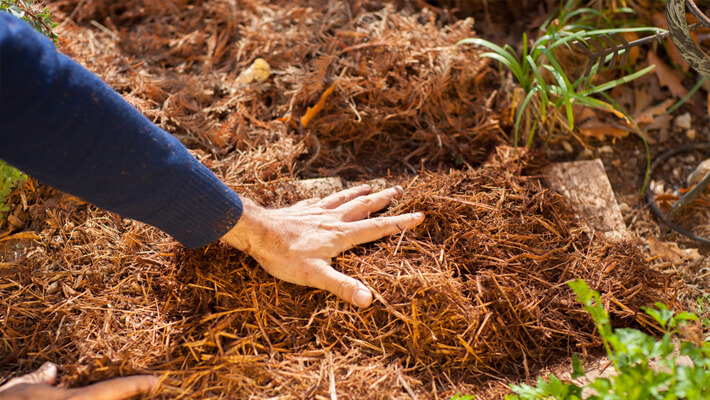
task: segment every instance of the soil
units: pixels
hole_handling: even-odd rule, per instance
[[[538,137],[531,150],[510,148],[513,78],[477,49],[452,45],[465,37],[484,37],[497,42],[518,43],[523,30],[531,34],[559,1],[526,1],[522,7],[489,7],[488,1],[206,1],[202,2],[138,0],[118,3],[99,0],[60,0],[50,4],[58,23],[59,49],[102,77],[136,108],[183,142],[194,155],[236,191],[275,208],[310,196],[289,182],[312,177],[342,177],[354,182],[379,178],[405,187],[405,195],[385,212],[425,211],[427,219],[420,229],[350,250],[333,261],[336,267],[365,281],[377,295],[374,306],[358,310],[321,291],[287,284],[270,277],[250,258],[218,243],[192,252],[152,227],[106,212],[32,180],[10,197],[11,217],[0,221],[0,375],[8,377],[24,374],[50,360],[60,365],[60,386],[77,386],[116,376],[149,373],[161,377],[161,390],[145,398],[449,398],[458,393],[471,393],[482,399],[503,398],[511,383],[535,380],[538,374],[567,366],[572,353],[581,353],[591,362],[601,349],[593,325],[564,282],[581,277],[600,293],[615,325],[659,331],[639,307],[661,300],[678,309],[690,309],[709,286],[707,248],[661,226],[640,195],[647,159],[642,141],[636,136],[593,138],[560,130]],[[544,169],[550,162],[601,158],[634,241],[615,242],[591,235],[563,198],[541,184]],[[706,91],[702,89],[672,115],[691,114],[694,133],[657,124],[644,127],[652,158],[673,146],[710,141]],[[613,93],[630,110],[641,111],[672,96],[651,73]],[[654,195],[670,195],[705,156],[693,151],[670,159],[652,175]],[[703,199],[677,217],[699,234],[709,231]],[[266,59],[272,72],[267,80],[236,83],[257,58]],[[321,100],[325,106],[306,125],[301,118]],[[684,87],[692,87],[699,77],[690,71],[681,76]],[[653,21],[653,7],[641,7],[640,18]],[[682,257],[674,249],[699,249]],[[666,61],[672,57],[652,46]]]

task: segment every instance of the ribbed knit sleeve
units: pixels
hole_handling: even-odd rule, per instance
[[[201,247],[218,239],[237,223],[242,211],[242,204],[237,194],[225,185],[207,168],[194,158],[176,138],[156,126],[122,99],[117,93],[92,73],[56,50],[53,44],[22,20],[0,12],[0,158],[46,184],[80,197],[100,207],[154,226],[170,234],[187,247]]]

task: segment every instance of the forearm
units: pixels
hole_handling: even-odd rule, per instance
[[[204,166],[192,157],[179,141],[150,122],[97,77],[53,48],[52,44],[20,20],[3,14],[0,18],[0,158],[43,182],[80,197],[110,211],[151,224],[167,232],[189,247],[198,247],[219,239],[237,223],[242,211],[240,198]]]

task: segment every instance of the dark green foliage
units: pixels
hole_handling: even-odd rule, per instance
[[[656,320],[664,331],[664,335],[659,339],[634,329],[612,329],[608,315],[601,303],[599,294],[590,290],[583,280],[569,283],[585,308],[590,313],[606,348],[608,358],[615,371],[614,376],[594,378],[586,385],[563,381],[552,374],[547,380],[539,377],[535,387],[524,384],[512,386],[515,395],[506,396],[506,400],[570,399],[607,400],[684,399],[710,399],[710,343],[698,334],[691,334],[693,325],[688,322],[698,320],[697,315],[686,312],[675,314],[662,303],[656,303],[655,308],[644,308],[645,312]],[[576,356],[573,360],[572,378],[576,379],[587,376]],[[686,356],[692,361],[691,365],[679,365],[676,361],[679,355]],[[671,339],[675,337],[679,338],[679,354],[675,353],[677,347]],[[585,386],[589,392],[582,397],[582,390]],[[649,361],[654,360],[655,366]]]
[[[25,180],[26,176],[18,170],[8,165],[0,159],[0,217],[9,209],[5,203],[7,197],[15,186]]]
[[[0,12],[7,12],[30,23],[37,31],[45,35],[56,42],[58,38],[53,29],[57,24],[53,22],[49,9],[46,7],[42,8],[33,0],[0,0]],[[23,173],[0,160],[0,218],[8,209],[6,202],[7,196],[11,193],[12,189],[27,178]]]
[[[7,12],[30,23],[36,30],[56,42],[58,37],[53,30],[57,24],[53,22],[53,19],[47,6],[42,9],[35,0],[0,0],[0,12]]]

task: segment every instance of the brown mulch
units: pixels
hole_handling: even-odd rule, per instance
[[[653,327],[639,308],[657,301],[672,302],[675,294],[672,276],[655,270],[633,243],[609,242],[585,229],[560,197],[540,184],[547,161],[539,154],[500,146],[505,139],[498,121],[507,118],[508,99],[495,66],[478,57],[478,50],[452,45],[462,38],[475,36],[472,19],[445,24],[447,16],[434,7],[417,7],[409,2],[351,1],[134,1],[64,0],[53,3],[60,21],[61,49],[97,73],[147,116],[178,137],[228,184],[269,206],[287,205],[302,197],[278,183],[311,176],[382,177],[405,187],[405,195],[386,212],[424,211],[428,217],[418,229],[348,251],[334,261],[335,267],[364,281],[377,295],[372,307],[357,310],[323,291],[288,284],[270,277],[249,258],[220,244],[189,252],[155,229],[87,205],[83,201],[31,182],[10,199],[11,209],[26,225],[13,231],[5,220],[0,223],[0,376],[18,375],[51,360],[60,365],[62,385],[74,386],[121,375],[150,372],[162,377],[162,389],[150,398],[311,398],[372,399],[447,398],[457,393],[474,393],[481,399],[502,397],[509,383],[533,377],[540,368],[573,352],[595,351],[600,344],[592,323],[565,282],[582,278],[598,291],[616,326]],[[232,82],[260,56],[271,65],[272,75],[266,82],[237,86]],[[335,88],[322,111],[304,128],[299,120],[333,83]]]

